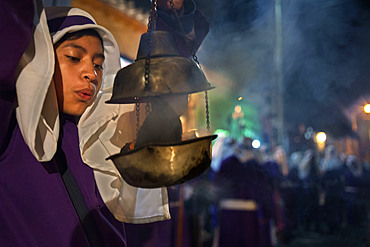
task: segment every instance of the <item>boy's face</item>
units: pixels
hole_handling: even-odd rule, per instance
[[[95,98],[97,93],[99,90],[102,82],[104,55],[102,45],[99,39],[93,36],[84,36],[74,40],[67,40],[60,44],[56,49],[56,64],[54,78],[58,101],[58,105],[61,112],[75,116],[80,116],[82,114]]]

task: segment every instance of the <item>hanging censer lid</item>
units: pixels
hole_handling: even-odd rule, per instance
[[[182,130],[178,112],[167,103],[166,98],[180,97],[189,94],[208,90],[213,88],[204,75],[199,65],[192,60],[181,56],[177,50],[174,40],[169,32],[153,30],[156,19],[156,1],[152,1],[152,7],[148,27],[148,32],[142,35],[140,42],[137,58],[134,63],[120,70],[116,76],[113,88],[113,95],[107,103],[120,104],[135,103],[138,112],[142,103],[146,103],[147,117],[139,129],[139,118],[137,122],[137,137],[134,149],[123,147],[120,153],[111,156],[106,159],[111,159],[125,181],[129,184],[136,187],[149,188],[165,187],[181,183],[198,176],[210,167],[211,159],[211,142],[218,136],[212,135],[186,140],[181,139]],[[207,111],[207,127],[209,131],[208,108],[208,101],[206,101]],[[138,118],[140,113],[136,112]]]
[[[192,60],[181,56],[177,50],[174,40],[170,33],[166,31],[155,31],[144,33],[141,37],[137,58],[134,63],[127,66],[119,71],[116,76],[113,91],[113,95],[107,103],[125,104],[126,103],[140,103],[147,102],[152,97],[179,94],[190,94],[208,90],[213,88],[207,80],[198,64]],[[149,58],[149,73],[146,75],[147,63]]]

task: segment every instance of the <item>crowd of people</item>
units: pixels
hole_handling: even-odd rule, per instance
[[[155,223],[145,226],[125,226],[131,237],[138,236],[144,232],[148,235],[148,239],[136,246],[148,246],[217,247],[234,246],[251,247],[284,246],[294,241],[299,234],[306,233],[328,236],[337,234],[346,229],[366,229],[369,206],[370,168],[368,163],[362,162],[353,155],[346,156],[338,154],[334,146],[327,146],[323,153],[311,149],[303,151],[294,152],[289,155],[279,146],[270,154],[263,149],[253,149],[250,138],[244,138],[240,141],[227,137],[220,136],[213,145],[213,157],[211,168],[200,177],[186,183],[169,188],[170,209],[172,216],[171,221]]]
[[[217,238],[212,239],[218,241],[215,246],[227,246],[225,241],[232,239],[239,239],[233,246],[273,246],[279,243],[288,243],[294,238],[297,231],[307,231],[322,234],[332,234],[348,227],[361,227],[365,229],[369,204],[370,170],[369,164],[352,155],[338,154],[334,146],[329,144],[323,152],[310,149],[291,153],[288,157],[282,147],[276,147],[272,153],[252,148],[252,139],[244,138],[239,142],[227,137],[219,140],[223,144],[217,143],[215,147],[210,179],[219,192],[214,204],[218,209],[212,217],[216,219],[215,229],[219,230]],[[233,225],[238,226],[241,219],[252,210],[236,205],[226,208],[222,207],[224,201],[230,201],[230,198],[239,203],[253,201],[257,204],[256,212],[258,223],[252,221],[248,223],[260,228],[259,239],[254,240],[256,244],[251,244],[251,238],[240,240],[240,235],[246,228],[233,227],[227,231],[223,226],[229,224],[232,219],[223,217],[231,212],[238,215]]]

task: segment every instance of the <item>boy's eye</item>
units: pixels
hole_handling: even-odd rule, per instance
[[[67,55],[66,54],[67,59],[73,62],[78,62],[81,60],[79,58]]]
[[[95,69],[100,71],[104,70],[103,69],[102,65],[96,64],[94,64]]]

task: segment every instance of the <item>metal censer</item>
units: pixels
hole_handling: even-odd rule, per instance
[[[214,135],[185,137],[180,120],[180,116],[187,107],[188,94],[209,90],[213,88],[204,75],[199,65],[192,60],[181,56],[177,50],[174,40],[169,32],[163,31],[151,30],[141,36],[137,58],[134,63],[122,69],[117,73],[114,84],[112,98],[105,103],[122,104],[136,103],[137,127],[137,137],[135,143],[127,144],[119,153],[106,158],[112,160],[123,178],[127,183],[135,187],[150,188],[164,187],[178,184],[197,177],[209,167],[211,162],[211,142],[218,136]],[[140,109],[144,104],[147,115],[143,123],[139,126]],[[207,124],[209,123],[207,113]]]

